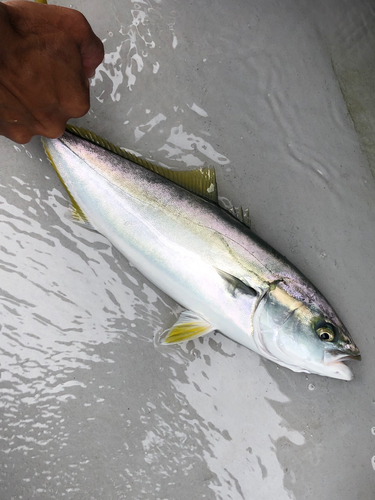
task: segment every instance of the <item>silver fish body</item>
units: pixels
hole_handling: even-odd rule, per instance
[[[265,357],[295,371],[302,371],[349,380],[353,377],[342,359],[359,358],[359,351],[342,323],[326,300],[302,274],[247,227],[218,205],[192,193],[149,170],[67,132],[61,139],[44,140],[45,149],[69,192],[93,227],[102,234],[152,282],[187,310],[165,337],[165,343],[179,342],[216,330]]]

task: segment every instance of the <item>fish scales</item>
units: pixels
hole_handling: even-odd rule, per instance
[[[147,169],[70,133],[66,133],[61,139],[44,141],[46,151],[70,194],[91,225],[106,237],[152,282],[179,303],[187,310],[165,336],[165,344],[186,340],[216,330],[269,359],[296,371],[306,371],[348,380],[352,377],[349,368],[342,363],[342,359],[359,358],[359,351],[346,329],[326,300],[297,269],[226,210]],[[326,340],[325,335],[334,337],[330,340]]]

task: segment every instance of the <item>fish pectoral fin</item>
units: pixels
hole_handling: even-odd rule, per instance
[[[175,344],[194,339],[214,331],[215,327],[192,311],[183,311],[180,315],[177,321],[171,329],[167,330],[161,339],[161,344]]]
[[[224,271],[217,269],[218,273],[225,282],[227,286],[229,292],[235,297],[240,294],[244,294],[249,295],[254,297],[258,295],[258,292],[253,288],[238,278]]]

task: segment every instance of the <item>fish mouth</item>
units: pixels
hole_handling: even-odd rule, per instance
[[[343,356],[339,356],[340,361],[344,361],[353,360],[361,361],[362,357],[361,358],[361,354],[352,355],[346,354],[341,355]]]
[[[350,380],[353,378],[353,374],[349,367],[342,362],[345,361],[355,360],[360,361],[362,356],[357,348],[357,352],[350,352],[350,353],[339,351],[326,352],[324,356],[324,363],[328,369],[329,368],[332,373],[330,375],[331,377],[344,380]]]
[[[356,360],[361,361],[361,356],[360,352],[358,348],[352,349],[339,350],[335,350],[329,351],[324,354],[324,361],[327,365],[333,362],[339,362],[351,360]]]

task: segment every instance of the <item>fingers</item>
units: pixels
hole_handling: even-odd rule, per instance
[[[33,117],[17,98],[13,95],[2,85],[0,85],[0,134],[20,144],[23,144],[30,141],[33,135],[30,129],[32,129],[34,122]]]
[[[88,112],[90,107],[89,82],[84,70],[80,54],[73,41],[54,37],[40,56],[40,62],[38,66],[34,66],[37,70],[40,77],[37,85],[40,93],[44,98],[36,101],[34,88],[30,85],[22,87],[22,93],[19,97],[20,101],[24,104],[44,128],[52,126],[53,122],[63,121],[65,125],[69,118],[79,118]],[[48,75],[44,69],[48,66]]]
[[[12,126],[0,127],[0,134],[16,143],[21,144],[25,144],[29,142],[35,134],[30,133],[30,129],[27,127],[14,125]]]
[[[33,135],[41,135],[51,138],[56,138],[63,134],[66,123],[70,118],[83,116],[89,109],[90,104],[89,95],[89,86],[87,78],[82,67],[82,63],[77,49],[65,43],[64,48],[70,55],[70,59],[64,54],[59,54],[60,41],[55,40],[49,44],[48,50],[38,51],[33,48],[23,47],[22,53],[6,66],[0,74],[0,133],[20,143],[28,142]]]
[[[93,32],[87,20],[79,12],[55,6],[38,5],[28,2],[15,1],[8,5],[9,15],[13,29],[7,32],[7,45],[1,44],[1,35],[2,31],[0,25],[0,134],[20,143],[28,142],[33,135],[41,135],[51,138],[62,136],[68,119],[81,117],[88,112],[90,105],[88,78],[92,75],[104,55],[103,45]]]

